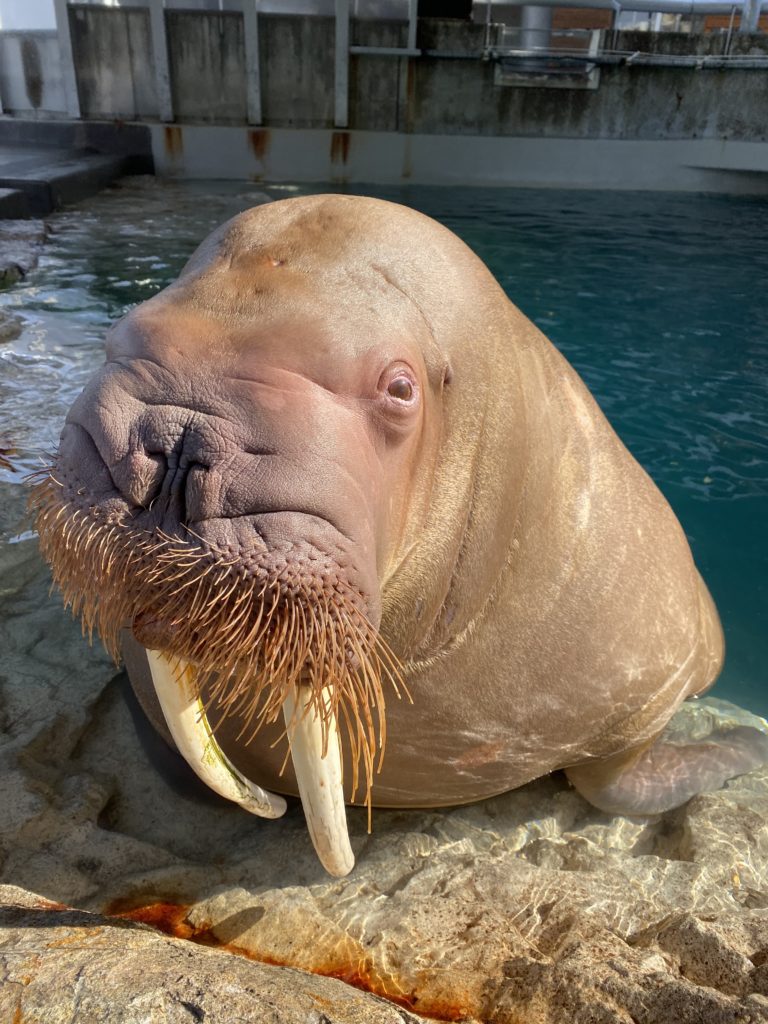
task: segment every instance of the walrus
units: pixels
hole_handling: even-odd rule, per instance
[[[255,814],[276,818],[286,809],[283,796],[300,794],[315,847],[328,871],[341,876],[353,868],[343,802],[395,807],[452,806],[499,794],[560,768],[591,803],[608,812],[657,814],[768,759],[768,738],[757,730],[738,727],[686,746],[658,739],[677,705],[711,687],[723,660],[723,638],[718,616],[677,519],[655,485],[624,447],[577,374],[538,329],[513,305],[480,259],[448,229],[409,208],[369,198],[323,194],[265,204],[229,220],[200,245],[174,283],[115,323],[106,337],[106,361],[69,411],[54,461],[35,486],[33,499],[41,547],[68,604],[126,667],[148,717],[210,786]]]

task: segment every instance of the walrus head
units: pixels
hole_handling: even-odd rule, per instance
[[[360,207],[346,197],[316,197],[266,205],[236,217],[203,242],[174,284],[124,317],[108,333],[105,363],[70,410],[53,464],[36,485],[33,499],[42,551],[52,567],[55,581],[89,633],[96,631],[117,660],[123,629],[155,655],[153,674],[170,730],[185,753],[184,729],[210,732],[206,711],[238,717],[246,739],[285,714],[296,774],[313,837],[342,830],[326,844],[325,864],[338,874],[349,870],[339,772],[320,780],[339,790],[332,811],[317,811],[317,780],[337,756],[337,722],[343,722],[355,775],[361,763],[369,800],[376,751],[384,750],[384,682],[398,683],[397,661],[380,635],[381,585],[419,527],[419,503],[412,500],[414,475],[430,475],[430,431],[439,430],[439,418],[425,412],[438,401],[449,370],[416,303],[396,284],[384,245],[378,257],[360,253]],[[163,688],[187,686],[197,709],[185,727],[173,721],[180,712]],[[378,223],[379,236],[393,231],[382,203],[372,203],[361,212]],[[263,813],[280,813],[279,797]]]

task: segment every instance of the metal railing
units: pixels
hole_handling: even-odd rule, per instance
[[[540,10],[555,8],[597,9],[612,11],[614,18],[614,27],[619,16],[624,12],[645,12],[657,14],[678,14],[688,16],[727,15],[740,17],[739,32],[749,34],[757,32],[762,6],[768,0],[536,0],[535,4],[516,3],[512,0],[484,0],[486,26],[493,23],[493,7],[520,6],[523,11],[528,7]]]

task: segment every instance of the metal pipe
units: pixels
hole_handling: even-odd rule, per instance
[[[407,48],[412,51],[416,49],[418,14],[418,0],[409,0],[409,12]]]
[[[520,27],[518,31],[519,46],[521,50],[535,53],[539,51],[545,52],[550,48],[552,19],[552,8],[544,6],[535,6],[526,4],[520,8]],[[515,70],[520,72],[533,71],[541,71],[542,67],[541,62],[536,59],[529,61],[524,58],[517,62]]]
[[[752,34],[758,31],[759,22],[762,4],[760,0],[746,0],[741,15],[739,30],[739,34]]]
[[[410,57],[417,57],[421,55],[420,49],[412,49],[400,47],[370,46],[359,46],[355,45],[349,47],[349,53],[353,55],[405,56]]]
[[[735,8],[732,8],[730,15],[729,23],[723,51],[726,56],[730,53],[736,12]]]
[[[514,57],[519,58],[537,58],[546,63],[582,61],[586,64],[595,64],[603,66],[630,65],[634,66],[709,69],[759,70],[765,72],[768,68],[768,54],[747,56],[737,55],[676,55],[621,51],[605,51],[595,54],[586,54],[583,50],[579,51],[557,50],[546,53],[508,49],[493,48],[489,54],[492,58]],[[446,58],[454,55],[433,51],[424,51],[425,56]]]
[[[536,50],[549,48],[552,26],[552,8],[544,6],[535,6],[527,4],[521,8],[520,43],[522,49]]]

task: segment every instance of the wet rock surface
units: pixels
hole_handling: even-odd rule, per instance
[[[202,789],[186,768],[143,724],[124,682],[97,647],[89,650],[56,598],[48,598],[48,579],[31,540],[7,547],[0,599],[0,884],[0,1021],[137,1021],[414,1022],[420,1015],[506,1024],[615,1024],[743,1024],[768,1021],[768,769],[757,770],[668,814],[646,821],[602,814],[585,803],[558,775],[478,805],[438,811],[376,811],[370,836],[364,810],[349,811],[351,840],[358,864],[348,879],[330,879],[316,861],[297,802],[279,822],[253,818]],[[718,702],[703,701],[685,711],[697,725],[731,712]]]
[[[0,887],[0,1020],[28,1024],[57,1024],[61,1022],[98,1022],[102,1024],[197,1024],[226,1024],[257,1021],[266,1024],[417,1024],[417,1017],[333,979],[322,978],[292,970],[254,963],[226,952],[203,948],[157,934],[144,926],[50,905],[12,887]]]
[[[45,223],[39,220],[0,220],[0,288],[9,286],[24,278],[37,264],[46,233]],[[10,329],[7,321],[0,320],[0,341],[10,340],[19,334],[9,333]]]

